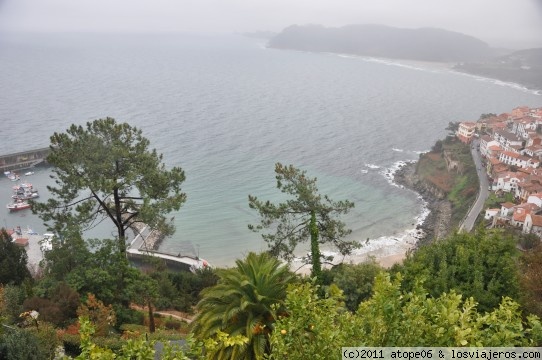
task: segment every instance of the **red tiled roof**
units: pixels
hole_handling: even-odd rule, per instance
[[[532,223],[533,226],[542,227],[542,215],[531,215]]]
[[[506,156],[508,156],[514,158],[519,158],[520,156],[519,154],[514,152],[508,151],[503,151],[502,154]]]
[[[490,159],[489,157],[489,160],[493,166],[494,165],[501,164],[501,161],[499,159],[491,157]]]

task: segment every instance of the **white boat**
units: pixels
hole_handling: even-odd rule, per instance
[[[31,208],[31,205],[26,201],[16,201],[16,202],[9,204],[6,206],[9,211],[10,209],[10,212],[14,212],[16,211],[23,210]]]
[[[29,171],[27,172],[23,175],[28,176],[33,175],[35,173],[33,171]]]
[[[17,174],[13,172],[10,172],[7,176],[9,180],[13,181],[17,181],[20,180],[20,176]]]
[[[31,190],[33,187],[31,183],[27,183],[23,182],[18,185],[16,185],[12,187],[14,191],[24,190],[26,189]]]
[[[18,192],[17,194],[13,195],[12,196],[13,199],[18,200],[23,200],[21,201],[27,200],[34,199],[39,197],[39,193],[36,191],[30,191],[26,190],[21,193]]]

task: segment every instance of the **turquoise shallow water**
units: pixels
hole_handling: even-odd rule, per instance
[[[502,113],[520,105],[542,106],[542,96],[513,85],[455,73],[442,67],[333,55],[267,49],[262,42],[235,36],[209,37],[189,35],[146,36],[124,35],[25,35],[6,36],[0,39],[0,89],[1,153],[9,153],[48,145],[48,138],[55,131],[63,131],[72,123],[81,123],[108,115],[139,127],[163,156],[167,166],[179,165],[185,169],[187,177],[184,188],[189,200],[174,217],[177,233],[162,244],[161,250],[176,253],[180,242],[189,241],[199,248],[201,256],[218,265],[228,265],[248,251],[266,249],[260,237],[247,229],[247,224],[258,220],[247,206],[248,193],[265,199],[275,197],[274,162],[293,163],[318,178],[320,190],[335,199],[351,199],[357,206],[345,219],[353,231],[353,237],[362,241],[372,239],[366,250],[382,246],[392,247],[417,220],[423,209],[418,195],[390,184],[387,174],[400,162],[417,159],[419,152],[429,149],[436,139],[443,138],[448,121],[476,120],[481,113]],[[30,215],[6,213],[3,219],[6,226],[31,225],[43,231],[39,220]],[[48,180],[47,173],[37,173],[34,179],[43,189]],[[96,233],[107,237],[111,231],[106,226]],[[0,196],[8,183],[7,179],[1,179]]]

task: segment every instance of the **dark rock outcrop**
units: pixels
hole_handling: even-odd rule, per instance
[[[394,182],[418,193],[426,202],[429,210],[429,214],[425,219],[422,225],[418,226],[420,230],[423,230],[424,236],[418,239],[417,246],[425,245],[437,239],[445,237],[450,233],[451,229],[450,225],[452,212],[451,203],[447,200],[445,195],[441,190],[422,180],[416,174],[416,163],[408,163],[396,172],[394,178]]]

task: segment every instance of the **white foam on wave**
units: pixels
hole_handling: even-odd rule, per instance
[[[322,250],[322,255],[334,257],[332,263],[337,264],[344,260],[347,262],[351,261],[358,262],[368,260],[370,256],[375,256],[377,259],[382,257],[404,253],[405,250],[413,247],[421,237],[425,235],[423,231],[419,227],[425,220],[430,212],[428,204],[421,195],[418,195],[421,205],[421,211],[414,219],[413,227],[405,229],[402,232],[391,235],[384,235],[375,239],[359,240],[361,248],[355,249],[350,257],[345,258],[339,253],[335,251]],[[391,185],[403,188],[404,187],[395,183],[394,180],[395,173],[404,166],[415,161],[397,161],[391,166],[385,169],[381,172],[386,178]],[[307,260],[307,255],[295,258],[294,262],[299,264]]]
[[[479,75],[469,74],[454,70],[449,70],[453,73],[458,74],[464,76],[470,77],[478,81],[491,83],[495,85],[507,87],[524,92],[529,93],[536,95],[542,95],[542,89],[532,90],[534,89],[529,89],[522,85],[517,83],[512,82],[508,82],[496,79],[484,77]]]
[[[403,149],[393,148],[392,147],[392,151],[399,152],[404,152],[404,150]]]
[[[405,188],[403,186],[398,184],[394,182],[395,173],[400,169],[410,163],[415,162],[414,160],[408,161],[404,161],[400,160],[402,161],[398,161],[393,164],[388,168],[384,169],[381,173],[386,179],[390,185],[401,188]]]
[[[372,164],[368,163],[370,164],[365,164],[366,167],[372,169],[379,169],[382,167],[374,164]]]
[[[420,155],[420,154],[424,154],[430,152],[430,150],[423,150],[419,151],[411,151],[414,153]]]
[[[344,257],[339,253],[335,251],[325,250],[321,251],[322,255],[333,258],[332,263],[337,264],[344,261],[358,263],[368,260],[370,256],[374,256],[378,259],[384,257],[403,253],[408,249],[413,247],[416,243],[424,234],[423,230],[417,228],[421,225],[430,212],[425,201],[422,201],[422,210],[420,214],[414,218],[415,222],[413,227],[407,229],[400,233],[391,235],[385,235],[374,239],[360,240],[361,247],[352,251],[352,256]],[[295,257],[294,261],[297,265],[307,261],[309,253],[304,256]]]

